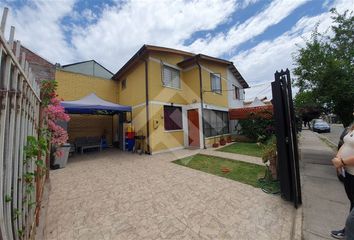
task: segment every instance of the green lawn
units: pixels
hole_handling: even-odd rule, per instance
[[[247,184],[256,187],[260,187],[258,181],[259,178],[264,177],[266,168],[263,166],[244,162],[240,161],[231,160],[217,157],[199,154],[181,159],[174,161],[174,163],[194,169],[213,174],[219,176],[227,178]]]
[[[218,151],[228,152],[233,153],[247,155],[258,157],[262,157],[262,147],[259,146],[255,143],[249,143],[238,142],[234,143],[225,147],[218,149]]]

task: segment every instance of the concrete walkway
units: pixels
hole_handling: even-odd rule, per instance
[[[252,156],[238,154],[226,152],[218,151],[216,151],[216,149],[209,148],[211,149],[200,150],[200,153],[203,154],[219,157],[224,158],[235,160],[238,160],[251,163],[260,165],[264,165],[261,158]]]
[[[201,239],[284,240],[291,239],[293,229],[294,211],[292,204],[283,201],[280,197],[266,194],[259,189],[234,181],[171,163],[172,160],[198,153],[200,151],[183,150],[151,156],[145,155],[138,155],[116,151],[105,151],[101,153],[86,154],[69,159],[69,163],[65,169],[51,171],[51,187],[45,232],[47,240],[77,239],[88,240],[101,240],[121,239],[125,240],[154,239]]]
[[[335,170],[331,163],[334,153],[331,148],[319,139],[318,135],[308,130],[303,130],[301,136],[300,143],[301,155],[300,170],[301,174],[303,201],[303,236],[305,240],[329,239],[333,239],[330,235],[330,231],[336,229],[341,229],[344,225],[346,217],[349,211],[349,201],[346,196],[343,185],[338,181]]]

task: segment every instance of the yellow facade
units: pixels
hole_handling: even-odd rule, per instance
[[[150,128],[150,144],[153,152],[166,150],[167,149],[173,149],[180,148],[184,146],[183,130],[169,131],[165,131],[164,120],[163,105],[151,105],[149,109],[150,109],[150,117],[151,121]]]
[[[146,123],[147,125],[146,116],[146,109],[144,104],[143,106],[135,107],[132,110],[132,126],[134,127],[134,131],[139,135],[141,135],[146,136],[147,132],[146,131]]]
[[[200,102],[200,86],[199,73],[199,69],[196,65],[186,71],[182,71],[183,81],[185,85],[184,92],[184,98],[188,104]]]
[[[139,62],[134,68],[134,69],[125,74],[120,80],[118,84],[119,84],[118,91],[116,91],[114,95],[118,96],[118,98],[119,104],[124,105],[134,106],[139,105],[146,102],[145,101],[145,66],[144,62]],[[122,82],[124,79],[126,83],[125,88],[126,89],[123,89]]]
[[[83,137],[100,137],[105,136],[109,144],[112,144],[113,122],[112,116],[90,115],[70,115],[70,121],[68,124],[69,142],[74,143],[76,138]]]
[[[227,67],[224,65],[212,64],[204,62],[201,63],[202,67],[202,70],[203,88],[206,92],[204,92],[203,99],[205,104],[211,104],[213,105],[227,108],[228,106],[228,91],[221,91],[221,93],[217,93],[211,92],[211,79],[210,74],[213,73],[217,73],[221,75],[221,78],[222,90],[227,90],[228,86],[227,85]]]
[[[60,98],[64,99],[66,101],[78,100],[92,93],[94,93],[99,97],[107,101],[118,103],[118,97],[117,93],[118,87],[118,83],[115,81],[97,77],[59,70],[57,69],[55,74],[55,78],[58,83],[57,92]]]
[[[149,99],[151,100],[163,102],[170,102],[178,104],[187,104],[185,91],[187,87],[185,83],[183,73],[181,75],[181,89],[176,89],[163,86],[161,70],[161,63],[150,59],[149,64]],[[165,63],[169,63],[166,58],[165,56],[164,61]],[[171,62],[175,62],[175,58],[171,58]]]
[[[164,117],[163,106],[168,105],[187,106],[193,104],[200,104],[200,90],[199,67],[194,65],[185,69],[181,69],[176,65],[187,57],[173,53],[156,53],[152,52],[145,58],[148,63],[148,75],[149,113],[149,120],[150,142],[151,152],[154,153],[170,149],[182,148],[186,145],[185,140],[185,133],[187,126],[180,130],[174,131],[166,131],[164,125]],[[132,117],[132,123],[136,132],[141,131],[142,134],[146,135],[146,125],[147,121],[146,116],[145,67],[145,62],[141,60],[139,63],[134,66],[125,74],[119,78],[119,103],[121,104],[133,106]],[[219,73],[222,78],[222,89],[227,89],[227,65],[214,64],[201,61],[202,70],[203,90],[204,103],[223,108],[228,108],[228,99],[227,90],[219,94],[210,92],[211,88],[211,84],[210,73]],[[162,68],[163,64],[180,69],[180,77],[181,85],[180,89],[172,88],[163,86],[162,75]],[[122,81],[125,80],[125,89],[122,89]],[[208,144],[214,139],[207,139],[206,143]]]
[[[201,98],[199,68],[196,64],[183,68],[178,67],[177,64],[192,56],[187,54],[171,53],[162,53],[151,51],[144,58],[138,60],[121,75],[115,80],[110,80],[59,70],[56,71],[56,79],[58,83],[58,87],[57,92],[60,98],[67,100],[77,100],[94,92],[100,98],[123,105],[127,105],[132,107],[131,119],[135,132],[139,135],[147,136],[146,85],[146,72],[148,72],[149,118],[150,146],[152,154],[158,152],[170,149],[182,148],[188,145],[186,134],[188,128],[186,118],[186,109],[200,108]],[[211,82],[210,73],[217,73],[221,75],[222,81],[222,90],[227,89],[227,64],[214,63],[211,61],[200,60],[203,85],[203,96],[205,104],[224,109],[228,107],[228,92],[223,90],[221,94],[211,92]],[[107,117],[100,118],[97,116],[90,119],[85,116],[74,116],[69,124],[69,128],[70,142],[76,137],[87,135],[87,132],[94,136],[106,133],[108,139],[112,139],[112,132],[117,132],[117,127],[114,123],[112,128],[112,120],[108,121]],[[175,131],[166,131],[164,124],[164,115],[163,106],[166,105],[183,106],[183,129]],[[180,70],[180,79],[181,85],[180,89],[165,87],[162,80],[162,68],[163,64],[173,67]],[[215,140],[211,139],[206,139],[206,144],[209,145]],[[148,69],[146,69],[145,61],[147,61]],[[198,128],[202,128],[201,124]]]
[[[78,100],[92,93],[95,93],[99,97],[107,101],[118,103],[118,85],[117,81],[71,72],[59,70],[56,70],[55,78],[58,84],[57,91],[58,97],[67,101]],[[70,114],[71,119],[68,124],[69,142],[73,143],[77,137],[100,137],[105,135],[108,143],[111,144],[113,137],[113,132],[117,132],[117,126],[118,118],[110,116],[92,115],[82,115]]]

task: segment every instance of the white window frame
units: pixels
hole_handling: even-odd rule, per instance
[[[164,87],[176,89],[181,89],[181,83],[180,70],[178,69],[165,64],[163,64],[162,67],[162,84]],[[165,80],[165,69],[167,69],[171,71],[171,76],[170,83],[166,83]],[[174,84],[172,77],[172,73],[173,71],[177,73],[178,79],[178,84]]]
[[[221,74],[219,73],[210,73],[210,77],[211,91],[218,94],[222,94],[222,89]],[[213,86],[214,88],[213,80],[216,79],[212,77],[216,76],[219,80],[219,81],[220,88],[218,89],[214,89]]]

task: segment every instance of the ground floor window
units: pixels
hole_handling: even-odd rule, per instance
[[[210,137],[218,135],[225,134],[229,133],[229,119],[228,112],[222,111],[211,110],[205,109],[204,112],[204,129],[205,137]]]
[[[164,124],[165,130],[169,131],[172,130],[179,130],[183,128],[182,121],[182,109],[181,107],[169,106],[164,106]]]

